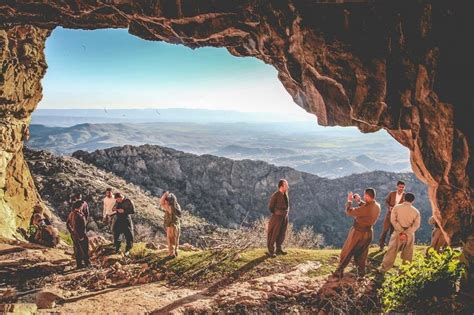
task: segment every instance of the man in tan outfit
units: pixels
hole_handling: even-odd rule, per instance
[[[391,222],[394,227],[394,233],[392,233],[389,243],[387,252],[385,254],[382,262],[381,271],[384,272],[388,271],[393,265],[395,261],[397,253],[401,250],[401,257],[403,262],[412,261],[415,237],[415,232],[420,226],[420,213],[412,204],[416,197],[411,193],[406,193],[405,198],[405,202],[394,207],[391,214]]]
[[[366,188],[364,195],[365,202],[362,202],[359,195],[350,193],[348,194],[348,198],[346,206],[346,214],[350,216],[354,217],[354,223],[343,246],[340,256],[340,260],[339,265],[333,275],[334,277],[342,278],[344,270],[347,266],[352,258],[353,257],[358,270],[358,276],[364,276],[368,253],[369,246],[372,241],[373,235],[373,226],[376,222],[380,214],[380,206],[375,200],[376,194],[374,188]],[[353,208],[352,205],[353,199],[359,203],[359,207]]]
[[[405,191],[405,183],[402,181],[397,181],[397,190],[389,193],[385,201],[385,204],[387,208],[387,212],[384,218],[382,230],[379,242],[380,250],[384,249],[387,233],[390,237],[393,232],[393,227],[390,221],[392,208],[396,205],[404,202]]]
[[[272,215],[269,221],[268,226],[267,243],[268,251],[267,255],[271,257],[276,257],[276,255],[286,255],[287,253],[282,250],[282,245],[285,239],[288,223],[289,200],[288,193],[289,186],[287,180],[281,179],[278,184],[278,190],[274,193],[272,195],[269,201],[269,210],[271,211]],[[276,245],[276,253],[275,250],[275,243]]]

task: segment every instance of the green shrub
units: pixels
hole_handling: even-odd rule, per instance
[[[447,247],[443,252],[439,253],[432,249],[429,250],[426,256],[420,257],[412,262],[401,266],[398,272],[388,273],[381,289],[381,295],[383,306],[385,311],[399,311],[403,312],[422,308],[427,311],[429,308],[434,307],[446,298],[454,295],[464,270],[463,266],[460,262],[459,257],[462,252]]]
[[[70,233],[66,232],[63,232],[59,231],[59,236],[61,240],[62,240],[67,244],[71,246],[73,245],[73,241],[71,237]]]

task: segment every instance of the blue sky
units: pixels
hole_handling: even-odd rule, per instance
[[[220,109],[246,111],[260,111],[285,112],[301,116],[307,114],[294,103],[277,78],[277,71],[272,67],[255,58],[240,58],[230,55],[225,48],[202,48],[194,50],[180,45],[173,45],[161,42],[146,41],[128,34],[125,29],[111,29],[88,31],[56,28],[47,41],[45,53],[48,65],[48,70],[43,80],[44,96],[38,108],[167,108],[174,107]]]

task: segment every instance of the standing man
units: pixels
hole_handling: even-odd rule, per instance
[[[381,271],[384,272],[388,271],[393,265],[395,261],[397,253],[401,250],[401,257],[404,263],[405,261],[412,262],[415,237],[415,232],[420,226],[420,213],[412,204],[415,199],[414,193],[406,193],[404,202],[394,207],[391,214],[391,222],[394,227],[394,233],[391,235],[387,251],[385,254],[382,262]]]
[[[88,251],[89,247],[89,243],[88,238],[86,232],[86,220],[84,215],[82,211],[83,201],[78,200],[73,203],[73,209],[68,216],[66,225],[71,235],[73,241],[74,253],[78,269],[90,266],[89,253]]]
[[[121,246],[120,236],[123,234],[126,240],[126,244],[125,255],[128,255],[130,250],[133,245],[133,225],[131,215],[135,213],[135,208],[133,203],[130,199],[126,198],[120,193],[115,193],[114,196],[116,203],[114,209],[116,213],[115,223],[113,225],[113,235],[116,254],[120,252],[120,244]]]
[[[74,194],[71,200],[72,206],[77,201],[81,201],[82,204],[81,211],[85,217],[86,223],[87,224],[89,216],[89,208],[87,202],[83,200],[82,194],[78,193],[76,194]]]
[[[352,258],[353,257],[358,270],[358,276],[365,276],[365,270],[368,254],[369,245],[371,244],[373,236],[373,226],[376,222],[381,212],[380,206],[375,199],[376,193],[374,188],[366,188],[364,195],[364,203],[358,194],[353,194],[349,191],[346,207],[346,215],[354,217],[354,223],[343,246],[340,256],[340,261],[336,270],[332,275],[338,278],[342,278],[344,270],[347,266]],[[352,205],[353,200],[359,203],[359,207],[353,208]]]
[[[108,225],[109,229],[112,229],[112,224],[113,216],[115,213],[113,209],[114,209],[115,203],[116,202],[112,194],[112,188],[107,188],[105,194],[105,196],[103,200],[103,221]]]
[[[387,212],[384,218],[382,231],[379,242],[380,250],[384,249],[387,233],[389,235],[389,239],[394,229],[390,221],[391,215],[391,211],[393,207],[404,202],[405,190],[405,184],[402,180],[397,182],[397,187],[396,191],[393,191],[389,193],[385,201],[385,204],[387,208]]]
[[[278,190],[271,196],[268,207],[272,214],[268,224],[267,244],[268,250],[267,256],[272,257],[276,257],[276,255],[285,255],[288,253],[282,250],[282,245],[285,239],[288,223],[289,201],[288,192],[289,186],[287,180],[281,179],[278,184]],[[275,243],[276,245],[276,253],[275,250]]]

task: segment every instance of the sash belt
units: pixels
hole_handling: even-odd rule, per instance
[[[372,226],[366,226],[359,224],[358,225],[355,221],[353,226],[356,231],[363,232],[371,232],[372,230]]]

